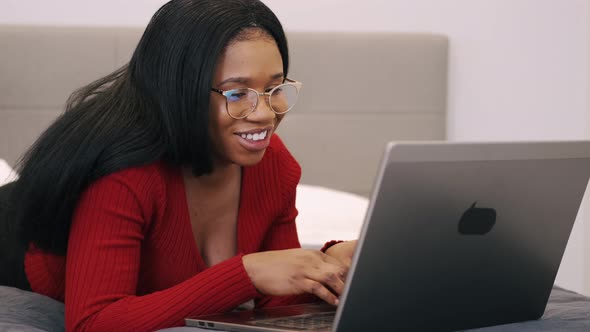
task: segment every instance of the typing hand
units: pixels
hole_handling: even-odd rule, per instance
[[[342,293],[347,269],[340,261],[328,255],[316,250],[296,249],[289,249],[256,253],[243,256],[243,263],[246,270],[255,287],[263,294],[277,296],[312,293],[328,303],[338,305],[338,296]]]

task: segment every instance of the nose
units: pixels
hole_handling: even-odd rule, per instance
[[[269,94],[259,94],[259,99],[256,107],[254,111],[248,115],[248,119],[252,120],[261,121],[268,120],[269,118],[273,119],[277,116],[272,110],[270,106]]]

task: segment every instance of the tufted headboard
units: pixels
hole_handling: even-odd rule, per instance
[[[365,195],[369,194],[385,142],[392,140],[445,140],[447,81],[447,62],[448,40],[442,35],[410,33],[344,33],[288,32],[291,57],[291,66],[289,76],[304,83],[300,102],[281,124],[278,132],[303,167],[302,183],[318,185]],[[127,62],[142,32],[143,28],[18,26],[0,25],[0,157],[13,166],[22,153],[63,109],[66,99],[73,90],[111,72]]]

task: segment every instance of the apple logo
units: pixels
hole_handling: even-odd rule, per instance
[[[476,200],[463,214],[459,222],[458,228],[459,234],[470,235],[482,235],[488,233],[492,229],[495,224],[496,218],[496,211],[491,208],[480,208],[476,207],[477,202]]]

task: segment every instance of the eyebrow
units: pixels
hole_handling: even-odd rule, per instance
[[[245,84],[250,83],[251,79],[247,77],[231,77],[221,81],[217,86],[221,86],[227,83],[238,83]],[[283,76],[285,75],[282,72],[271,75],[269,79],[274,80],[285,77]]]

